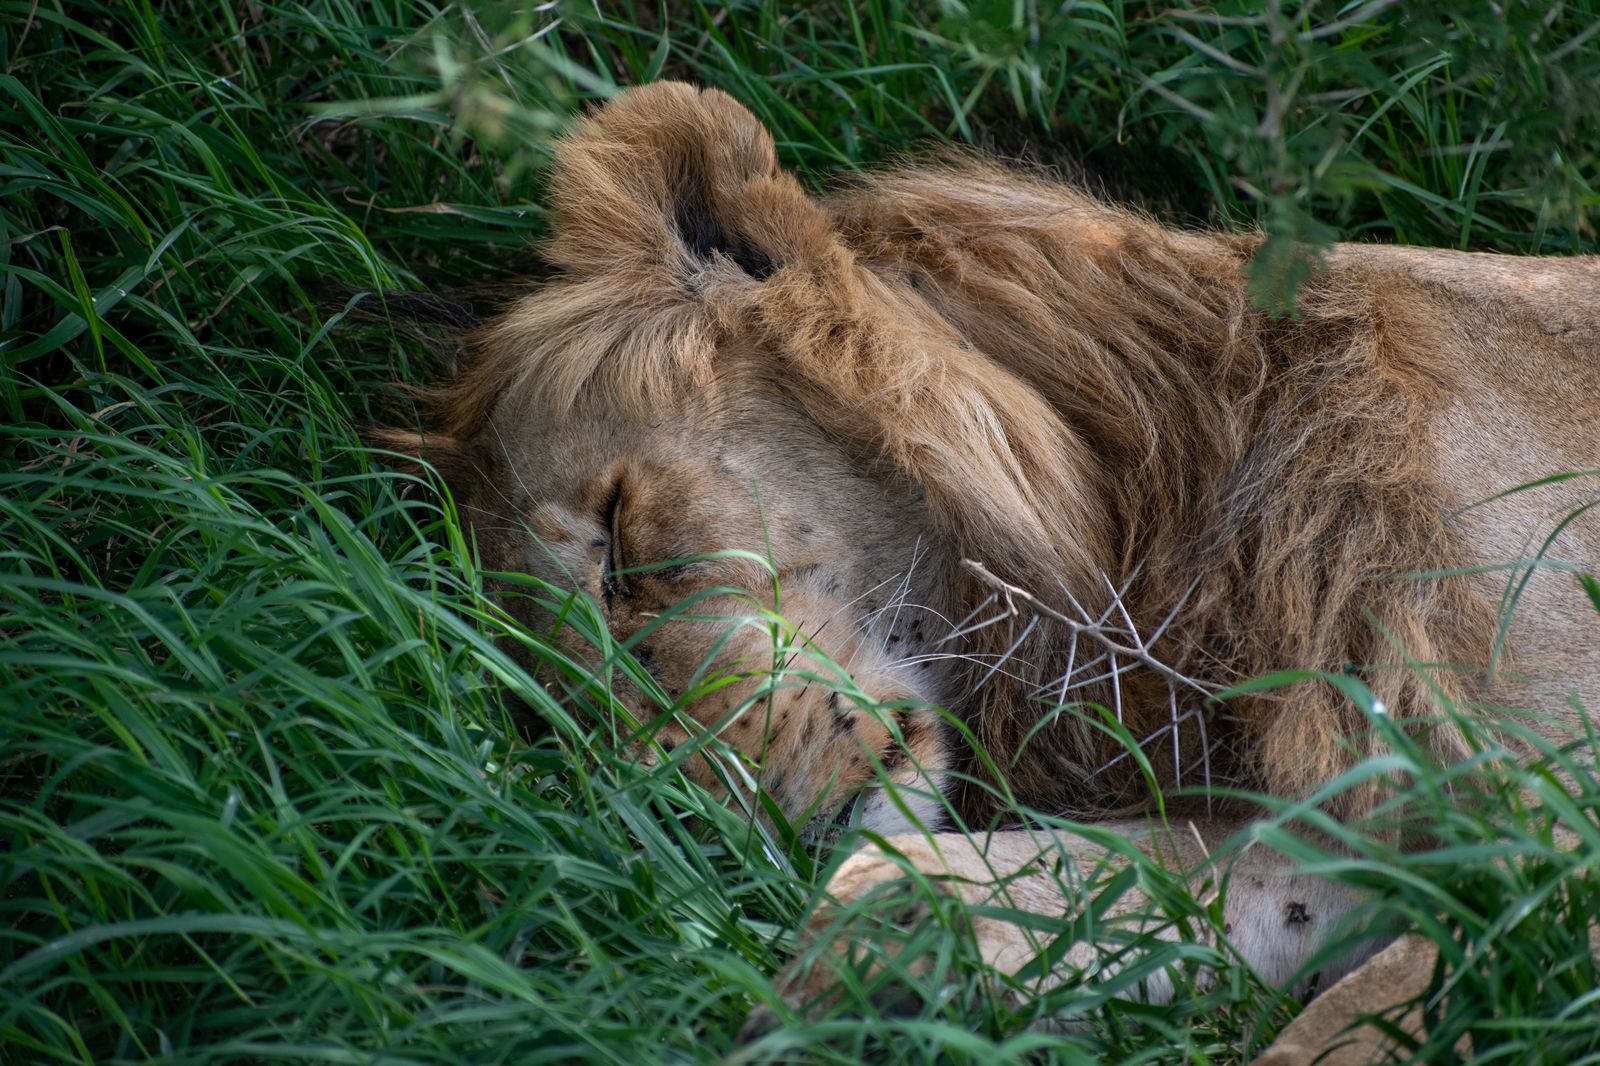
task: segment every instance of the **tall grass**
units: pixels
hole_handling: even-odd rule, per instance
[[[546,689],[510,660],[499,637],[551,662],[555,651],[495,611],[450,500],[384,471],[360,449],[354,425],[415,417],[391,382],[426,382],[443,371],[433,350],[385,320],[383,295],[427,284],[474,284],[532,266],[547,145],[579,102],[654,76],[685,76],[733,91],[774,129],[785,161],[810,179],[953,139],[1030,152],[1181,221],[1259,222],[1275,235],[1259,275],[1263,300],[1282,300],[1315,242],[1341,235],[1523,251],[1593,251],[1600,41],[1592,5],[1433,8],[1379,3],[1300,12],[1225,7],[1208,16],[1134,4],[682,4],[500,10],[418,2],[100,3],[0,1],[0,712],[0,1055],[6,1062],[625,1062],[809,1055],[828,1061],[1234,1061],[1288,1013],[1219,945],[1214,902],[1149,863],[1076,891],[1078,917],[1043,938],[1098,930],[1107,961],[1143,960],[1046,993],[984,974],[943,897],[918,935],[936,956],[913,1011],[890,1019],[874,1008],[870,977],[822,1019],[786,1013],[771,988],[831,857],[761,832],[663,767],[632,762],[603,679]],[[1588,948],[1597,787],[1579,760],[1559,750],[1528,771],[1496,763],[1493,803],[1459,804],[1459,768],[1429,769],[1400,733],[1391,764],[1440,846],[1403,854],[1375,835],[1324,825],[1342,851],[1263,829],[1298,859],[1378,891],[1388,910],[1436,936],[1454,965],[1426,1054],[1447,1057],[1461,1032],[1515,1062],[1595,1054],[1594,972]],[[1192,938],[1169,944],[1153,929],[1098,929],[1091,916],[1136,887]],[[1171,1006],[1128,1005],[1143,976],[1166,965],[1183,976]],[[754,1003],[776,1007],[785,1025],[743,1050],[734,1036]],[[509,691],[546,727],[527,740],[505,709]],[[1579,838],[1577,849],[1552,846],[1557,825]]]

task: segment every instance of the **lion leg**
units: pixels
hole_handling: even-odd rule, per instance
[[[1394,1005],[1419,998],[1427,991],[1438,956],[1437,945],[1423,937],[1408,934],[1388,946],[1312,1000],[1278,1035],[1273,1044],[1253,1061],[1253,1066],[1299,1066],[1315,1062],[1321,1066],[1359,1066],[1388,1060],[1398,1049],[1392,1037],[1362,1019],[1387,1012]],[[1401,1031],[1421,1035],[1421,1008],[1414,1007],[1394,1022]]]
[[[837,996],[840,977],[848,966],[860,970],[859,932],[839,920],[857,904],[887,895],[886,906],[867,913],[876,921],[911,930],[930,913],[933,893],[953,896],[979,911],[965,920],[983,961],[1000,973],[1016,976],[1056,935],[1036,922],[1009,920],[1006,911],[1070,920],[1082,895],[1066,886],[1093,884],[1127,866],[1131,857],[1094,841],[1102,833],[1128,843],[1169,870],[1184,872],[1197,895],[1224,885],[1224,936],[1269,985],[1303,997],[1337,982],[1383,945],[1369,940],[1313,975],[1302,973],[1305,964],[1364,898],[1355,890],[1290,870],[1288,860],[1261,845],[1250,845],[1221,857],[1211,852],[1235,835],[1244,823],[1217,820],[1160,829],[1142,821],[1103,823],[1084,834],[1019,830],[979,837],[957,834],[894,837],[855,853],[838,868],[826,887],[831,902],[819,908],[808,928],[806,950],[778,980],[777,989],[789,1005],[802,1013],[826,1008]],[[1123,923],[1174,940],[1181,931],[1149,914],[1149,900],[1135,888],[1124,892],[1097,920],[1101,924]],[[1079,942],[1058,956],[1055,965],[1036,975],[1037,987],[1047,988],[1096,961],[1096,945]],[[1144,985],[1144,997],[1157,1003],[1172,996],[1171,979],[1160,975]],[[757,1011],[749,1031],[761,1031],[773,1022],[768,1012]],[[907,973],[918,973],[919,962],[895,960]],[[874,946],[880,960],[896,949]]]

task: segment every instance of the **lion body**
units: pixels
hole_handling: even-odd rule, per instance
[[[425,445],[466,506],[489,564],[591,591],[616,637],[641,656],[678,710],[764,766],[767,788],[790,817],[828,811],[886,767],[895,780],[943,787],[976,773],[935,717],[902,708],[887,723],[861,707],[940,702],[970,726],[1023,803],[1073,813],[1137,803],[1137,775],[1107,772],[1118,742],[1047,698],[1077,647],[1050,618],[965,627],[994,594],[964,559],[1056,606],[1122,612],[1166,665],[1214,689],[1282,668],[1359,674],[1391,715],[1414,721],[1503,701],[1535,706],[1553,736],[1600,698],[1595,610],[1569,572],[1529,560],[1600,570],[1600,523],[1584,507],[1596,484],[1583,476],[1501,496],[1523,483],[1600,465],[1600,262],[1341,245],[1299,293],[1297,318],[1273,318],[1250,307],[1243,274],[1258,237],[1175,231],[1062,186],[975,161],[885,172],[819,202],[779,169],[766,130],[723,94],[657,84],[620,96],[558,146],[548,257],[559,271],[472,337],[476,359],[443,396],[444,425]],[[1112,707],[1137,739],[1168,731],[1192,755],[1171,768],[1295,797],[1332,779],[1366,748],[1364,715],[1325,682],[1231,700],[1221,715],[1183,717],[1161,675],[1135,668],[1074,689],[1074,699]],[[858,708],[823,674],[748,709],[760,673],[690,700],[711,662],[772,662],[771,631],[719,624],[752,604],[775,608],[793,623],[790,651],[811,648],[855,678]],[[699,620],[660,623],[672,602],[702,596]],[[660,567],[724,548],[766,557],[776,577],[747,555]],[[1444,726],[1426,732],[1443,757],[1458,753],[1459,734]],[[962,798],[977,813],[988,791],[977,786]],[[893,804],[865,818],[896,826]],[[644,720],[663,710],[635,692]],[[1352,792],[1345,814],[1371,801]]]

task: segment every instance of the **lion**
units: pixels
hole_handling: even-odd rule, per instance
[[[1102,819],[1178,865],[1201,865],[1251,817],[1248,810],[1214,806],[1184,833],[1153,832],[1138,816],[1148,789],[1124,738],[1159,738],[1190,757],[1147,761],[1167,786],[1226,784],[1288,799],[1306,797],[1375,750],[1370,710],[1408,726],[1441,761],[1469,754],[1460,732],[1438,723],[1440,707],[1535,706],[1552,737],[1582,724],[1582,707],[1600,704],[1600,656],[1592,606],[1556,565],[1519,570],[1508,597],[1505,563],[1534,556],[1565,568],[1600,569],[1600,533],[1582,477],[1502,490],[1600,464],[1600,261],[1345,244],[1330,249],[1286,318],[1254,309],[1244,279],[1260,234],[1178,231],[1054,180],[969,156],[883,170],[819,199],[779,166],[772,137],[751,113],[723,92],[664,82],[621,92],[557,143],[548,199],[550,275],[469,335],[470,360],[437,395],[438,422],[427,433],[377,432],[375,442],[431,461],[470,522],[485,565],[588,593],[612,634],[660,684],[656,697],[619,678],[618,691],[644,722],[670,717],[646,747],[663,752],[710,731],[759,771],[760,788],[784,818],[817,832],[847,820],[890,838],[843,863],[829,889],[855,897],[914,866],[982,884],[1024,869],[1045,847],[1038,832],[948,833],[947,811],[984,826],[1000,793],[1032,809]],[[1244,955],[1270,979],[1292,984],[1318,937],[1360,901],[1255,850],[1226,903]],[[1233,698],[1216,710],[1203,695],[1282,668],[1356,676],[1374,695],[1366,711],[1324,681]],[[1146,642],[1086,679],[1069,659],[1094,652],[1081,638],[1107,619]],[[986,957],[1015,969],[1038,947],[991,919],[978,933]],[[762,688],[774,665],[774,628],[750,617],[782,617],[782,654],[815,660],[806,684]],[[1335,817],[1358,818],[1382,796],[1369,784],[1326,800]],[[725,795],[740,788],[706,759],[683,763],[700,784]],[[547,634],[551,617],[525,597],[507,597],[506,608]],[[1060,909],[1060,894],[1012,882],[1031,910]],[[599,654],[564,630],[554,638],[579,662]],[[1056,835],[1048,845],[1097,862],[1095,847]],[[993,759],[981,766],[946,716],[944,707]],[[799,1003],[826,993],[799,976],[786,986]],[[1319,976],[1324,985],[1355,969],[1370,950]],[[709,667],[726,667],[730,683],[705,686]]]

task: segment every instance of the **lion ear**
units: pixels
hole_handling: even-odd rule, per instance
[[[482,476],[482,464],[474,448],[454,437],[442,434],[422,434],[409,430],[369,427],[361,430],[360,435],[362,441],[382,464],[398,472],[422,478],[430,467],[455,492],[459,492],[474,480]]]
[[[755,116],[725,93],[664,81],[620,93],[558,143],[549,201],[555,235],[549,253],[559,265],[578,276],[631,276],[642,284],[707,279],[708,271],[760,280],[824,247],[830,239],[828,217],[778,164],[772,137]]]

